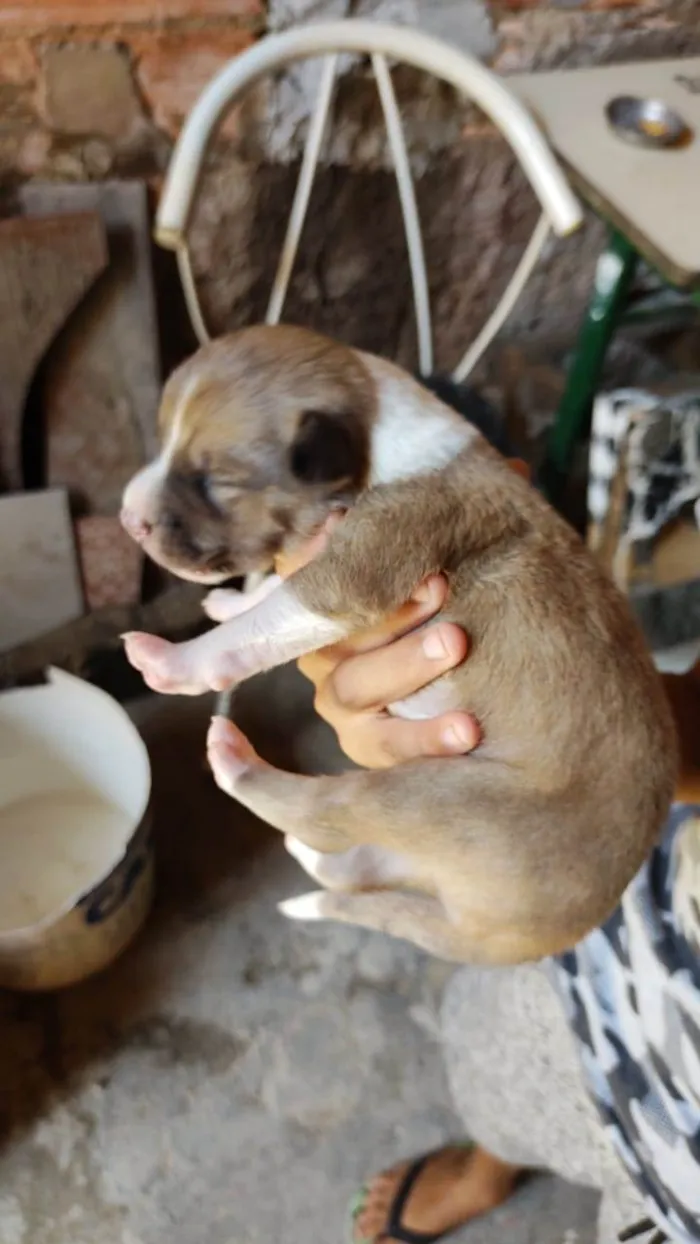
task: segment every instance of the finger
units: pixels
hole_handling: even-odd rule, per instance
[[[480,741],[480,730],[476,721],[466,713],[451,713],[426,721],[411,721],[379,715],[365,718],[361,723],[354,721],[352,735],[347,744],[348,753],[355,762],[368,768],[383,768],[421,758],[465,754],[474,749]],[[346,747],[341,731],[340,742],[345,751]]]
[[[418,585],[408,601],[376,625],[360,632],[334,647],[343,654],[344,658],[383,647],[427,622],[442,608],[448,593],[448,582],[442,574],[431,576]]]
[[[441,574],[430,577],[417,587],[412,599],[375,627],[360,632],[346,640],[302,657],[297,664],[301,673],[317,686],[328,677],[339,664],[358,654],[382,648],[428,621],[439,611],[445,600],[448,588],[447,582]]]
[[[325,702],[318,707],[322,716],[324,707],[332,711],[334,703],[347,712],[361,712],[384,707],[391,703],[408,697],[431,683],[439,676],[460,664],[466,658],[468,647],[467,635],[454,623],[437,623],[426,629],[410,633],[384,647],[350,657],[336,666],[320,688],[319,699]]]

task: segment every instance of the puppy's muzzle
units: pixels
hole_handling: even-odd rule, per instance
[[[125,531],[139,544],[143,544],[153,535],[155,530],[163,481],[163,472],[157,461],[141,469],[128,483],[123,493],[120,520]]]
[[[133,510],[123,507],[120,514],[120,521],[125,531],[139,544],[143,544],[153,532],[153,524],[143,519]]]

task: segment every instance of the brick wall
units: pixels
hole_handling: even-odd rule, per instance
[[[0,171],[3,181],[36,176],[75,180],[134,173],[156,178],[167,162],[171,141],[191,105],[212,74],[249,44],[263,29],[264,17],[260,0],[127,0],[54,0],[40,5],[31,0],[17,0],[0,8]]]
[[[278,29],[300,19],[357,13],[416,23],[475,51],[503,72],[700,51],[700,0],[586,0],[268,0],[72,0],[16,0],[0,8],[0,185],[6,192],[23,179],[89,180],[115,176],[144,176],[157,191],[178,127],[204,85],[221,66],[269,28]],[[288,317],[315,324],[363,344],[410,359],[412,348],[410,300],[400,221],[371,84],[357,71],[342,82],[332,160],[321,171],[289,304]],[[498,134],[410,73],[396,79],[416,163],[433,287],[439,360],[449,365],[479,325],[503,283],[534,218],[534,203]],[[215,146],[199,205],[195,241],[203,298],[215,329],[261,315],[296,175],[296,160],[308,110],[307,80],[302,73],[257,95],[248,109],[228,119]],[[599,240],[594,230],[555,252],[519,310],[513,328],[524,335],[571,331],[587,288],[591,259]]]

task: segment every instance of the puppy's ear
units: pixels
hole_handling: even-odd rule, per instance
[[[318,410],[307,410],[301,416],[290,452],[290,463],[293,474],[299,481],[310,484],[339,483],[359,480],[362,472],[363,456],[360,431],[351,420],[338,415]]]

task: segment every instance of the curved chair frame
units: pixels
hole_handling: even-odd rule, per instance
[[[405,137],[388,63],[389,59],[411,65],[447,82],[480,107],[506,138],[522,166],[541,205],[542,215],[500,301],[453,373],[458,382],[467,377],[509,315],[541,255],[550,233],[565,237],[582,224],[583,212],[550,148],[528,111],[498,77],[474,58],[421,31],[369,21],[352,19],[297,27],[265,38],[227,64],[205,89],[186,122],[175,147],[157,213],[155,237],[162,246],[176,252],[189,313],[200,343],[210,339],[198,298],[187,241],[187,231],[208,145],[224,115],[256,82],[294,62],[315,57],[324,57],[318,94],[309,126],[298,180],[265,321],[279,323],[295,261],[332,105],[340,53],[369,54],[379,94],[396,178],[407,241],[416,320],[420,372],[428,376],[433,368],[432,333],[428,284],[423,243]]]

